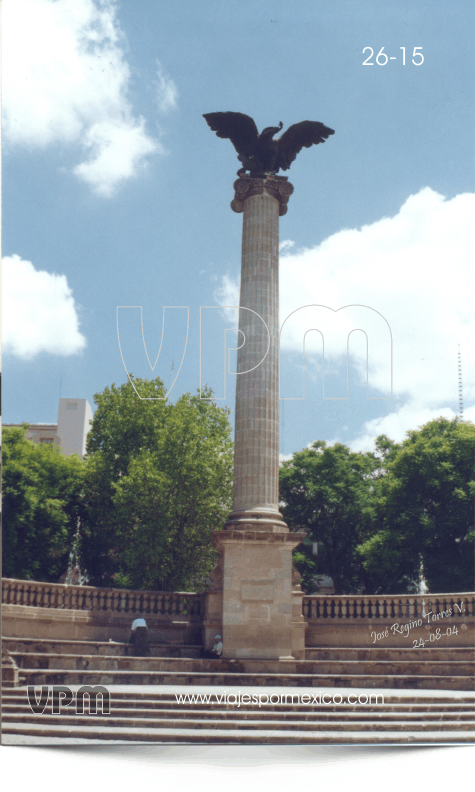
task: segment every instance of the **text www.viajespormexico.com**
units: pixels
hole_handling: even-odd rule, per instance
[[[249,694],[238,692],[229,694],[225,691],[224,693],[218,693],[176,694],[176,703],[181,704],[205,704],[230,705],[238,707],[242,705],[255,705],[259,707],[271,705],[272,706],[289,704],[310,706],[315,705],[375,705],[384,705],[384,697],[382,693],[358,694],[350,694],[346,696],[337,693],[333,694],[319,692],[314,694],[286,693],[277,693],[269,694],[263,693]]]

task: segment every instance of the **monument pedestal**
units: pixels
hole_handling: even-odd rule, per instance
[[[250,530],[230,530],[216,533],[216,544],[222,549],[223,557],[222,635],[223,639],[223,658],[247,658],[280,659],[293,657],[292,650],[292,551],[303,539],[304,535]]]
[[[216,634],[221,634],[223,641],[223,658],[290,659],[305,659],[305,622],[302,612],[302,592],[298,583],[299,574],[292,566],[292,552],[302,541],[306,534],[255,530],[249,529],[214,531],[213,544],[221,555],[211,575],[211,583],[205,600],[204,629],[204,646],[210,651]]]

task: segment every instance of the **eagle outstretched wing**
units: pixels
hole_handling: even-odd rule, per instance
[[[228,112],[205,113],[203,116],[211,129],[221,138],[229,138],[233,144],[238,154],[251,154],[257,142],[258,136],[258,130],[253,119],[247,115],[237,112]]]
[[[277,140],[278,148],[276,167],[285,170],[289,169],[291,164],[303,147],[311,147],[312,145],[324,142],[334,131],[320,122],[309,121],[307,120],[293,125]]]

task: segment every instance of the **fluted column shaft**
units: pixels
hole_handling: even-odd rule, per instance
[[[263,176],[258,178],[242,175],[235,184],[236,196],[231,205],[234,211],[243,212],[243,224],[239,326],[240,333],[237,366],[233,510],[226,523],[227,529],[244,524],[256,529],[286,532],[287,528],[279,511],[278,476],[279,460],[279,215],[285,213],[287,200],[293,189],[285,177]]]

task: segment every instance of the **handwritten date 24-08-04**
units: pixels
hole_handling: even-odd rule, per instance
[[[432,617],[432,622],[442,620],[445,618],[450,618],[453,614],[452,608],[450,608],[434,615],[431,611],[420,618],[403,624],[396,622],[389,628],[387,627],[379,633],[371,631],[372,642],[374,643],[389,636],[390,631],[394,634],[401,634],[409,638],[410,631],[423,626],[423,619],[427,619],[429,625]],[[458,628],[455,626],[447,626],[446,630],[443,634],[440,627],[437,627],[435,633],[430,633],[427,637],[413,640],[413,648],[417,648],[424,647],[426,642],[433,642],[438,640],[443,636],[458,635]],[[456,607],[461,614],[463,611],[463,606],[456,604]]]

